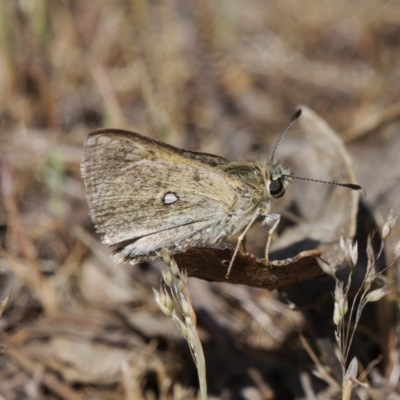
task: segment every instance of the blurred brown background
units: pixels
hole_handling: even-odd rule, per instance
[[[327,121],[347,145],[359,182],[369,194],[363,200],[380,227],[391,209],[398,215],[400,176],[400,9],[399,1],[327,1],[193,0],[6,1],[0,0],[0,182],[1,302],[13,291],[0,322],[0,343],[4,350],[0,358],[0,395],[7,399],[87,398],[106,399],[195,398],[197,375],[185,342],[156,306],[151,288],[160,286],[159,268],[148,265],[114,268],[94,232],[89,216],[80,171],[85,133],[100,126],[134,130],[182,148],[213,153],[232,159],[269,158],[277,136],[299,104],[305,104]],[[327,385],[309,374],[314,364],[294,338],[305,317],[278,301],[278,294],[232,285],[210,285],[197,279],[193,286],[193,303],[199,314],[200,336],[205,347],[210,395],[223,399],[305,398],[303,374],[308,374],[317,392]],[[388,359],[397,355],[395,318],[379,322],[394,327],[382,344],[377,336],[366,364],[383,352],[387,358],[378,371],[383,387],[394,396],[399,379]],[[277,155],[290,163],[291,154],[296,153],[315,178],[327,179],[307,156],[309,143],[294,129],[285,138]],[[264,304],[263,318],[268,318],[267,329],[261,330],[248,304]],[[386,249],[391,255],[395,244],[400,238],[400,230],[395,228]],[[318,195],[320,185],[306,186]],[[295,182],[297,192],[301,197],[302,182]]]

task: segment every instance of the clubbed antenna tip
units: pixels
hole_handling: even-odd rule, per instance
[[[341,183],[337,182],[325,181],[308,178],[299,177],[294,175],[286,175],[291,178],[295,179],[308,181],[320,183],[333,185],[348,188],[352,190],[359,191],[365,196],[366,196],[366,192],[360,185],[348,183]]]
[[[302,112],[301,108],[300,110],[299,108],[292,117],[290,121],[290,122],[294,122],[301,116]]]

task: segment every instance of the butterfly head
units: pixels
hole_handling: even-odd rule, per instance
[[[267,189],[270,196],[274,198],[278,198],[282,197],[285,193],[286,189],[291,181],[292,178],[289,169],[284,167],[279,164],[275,162],[270,162],[269,169],[270,173],[270,177],[269,181],[267,185]]]

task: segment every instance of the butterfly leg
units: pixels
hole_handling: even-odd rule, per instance
[[[259,216],[261,211],[261,209],[257,209],[252,218],[240,236],[239,236],[237,244],[233,255],[230,262],[225,279],[229,279],[230,272],[238,252],[241,244],[245,239],[245,237],[248,231],[252,225]]]
[[[273,224],[268,232],[268,236],[267,243],[265,249],[265,263],[267,267],[269,264],[269,249],[271,242],[272,236],[274,232],[280,221],[281,216],[278,214],[271,214],[266,217],[265,222],[269,225]]]

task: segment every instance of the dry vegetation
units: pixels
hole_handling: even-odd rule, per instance
[[[191,326],[203,345],[209,399],[336,399],[342,395],[365,399],[398,399],[400,385],[398,274],[393,252],[400,237],[398,225],[381,232],[390,209],[399,214],[400,164],[400,7],[399,1],[344,1],[180,0],[16,1],[0,0],[0,313],[0,399],[199,399],[197,370],[183,336],[157,306],[152,288],[160,289],[162,263],[113,267],[90,222],[80,171],[85,134],[94,128],[107,126],[135,130],[179,147],[222,155],[230,159],[268,158],[277,135],[299,104],[305,104],[327,121],[343,140],[353,162],[354,171],[345,148],[332,146],[321,132],[330,129],[310,112],[314,125],[304,120],[286,136],[276,156],[300,176],[344,180],[355,174],[368,195],[359,202],[357,193],[295,180],[284,197],[273,204],[274,211],[286,216],[280,227],[271,259],[284,259],[304,250],[324,251],[322,270],[338,269],[337,278],[345,280],[351,270],[351,285],[342,286],[327,274],[298,283],[294,274],[274,291],[254,287],[183,278],[185,299]],[[370,291],[390,285],[390,294],[379,301],[365,303],[346,365],[356,356],[359,364],[343,370],[337,348],[338,332],[347,333],[346,298],[351,302],[366,275],[374,278]],[[266,238],[266,229],[254,229],[248,237],[247,251],[260,257]],[[357,249],[345,242],[338,246],[339,234],[356,237]],[[211,265],[199,252],[193,256],[197,270],[204,264]],[[178,267],[193,262],[177,257]],[[386,242],[381,255],[376,261],[382,240]],[[374,233],[370,246],[366,237]]]

